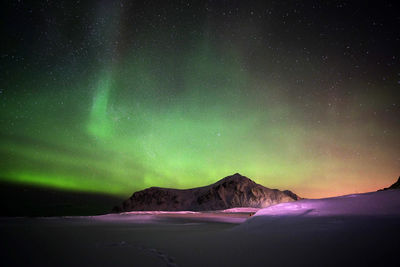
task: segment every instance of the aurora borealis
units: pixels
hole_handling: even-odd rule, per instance
[[[152,186],[186,188],[210,184],[225,176],[238,172],[268,187],[292,190],[302,197],[322,197],[376,190],[390,185],[400,173],[400,16],[388,0],[369,4],[344,1],[264,1],[249,3],[242,1],[171,1],[146,3],[121,1],[12,1],[4,6],[1,29],[2,37],[0,91],[0,181],[73,191],[101,193],[126,197],[136,190]]]

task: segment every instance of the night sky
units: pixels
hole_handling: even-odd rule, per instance
[[[1,39],[0,62],[0,180],[9,183],[89,193],[98,193],[127,197],[135,191],[152,186],[186,188],[206,185],[237,172],[271,188],[289,189],[303,197],[323,197],[376,190],[391,185],[400,174],[400,13],[390,1],[203,1],[21,1],[2,2],[0,26]]]

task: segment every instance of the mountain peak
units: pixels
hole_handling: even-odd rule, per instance
[[[218,181],[232,180],[241,181],[247,180],[245,181],[249,180],[253,182],[252,180],[247,177],[242,175],[238,173],[235,173],[235,174],[228,176],[225,177]]]
[[[234,174],[229,176],[227,176],[216,182],[215,181],[215,185],[216,185],[225,184],[223,185],[230,184],[242,185],[249,184],[253,184],[255,185],[256,183],[247,177],[237,173]]]

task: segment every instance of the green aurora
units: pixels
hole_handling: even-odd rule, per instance
[[[336,195],[377,189],[389,184],[399,171],[397,128],[373,116],[373,110],[391,105],[390,94],[382,93],[377,98],[374,91],[365,92],[360,89],[365,85],[362,81],[349,81],[338,86],[356,88],[352,96],[347,96],[341,91],[333,94],[319,89],[326,85],[316,85],[313,71],[300,86],[276,74],[286,72],[269,63],[272,56],[264,55],[266,59],[259,63],[271,71],[249,67],[248,59],[243,52],[243,44],[226,45],[205,34],[201,38],[186,36],[189,41],[176,48],[125,45],[124,50],[115,44],[124,33],[114,36],[108,33],[119,27],[122,13],[116,10],[103,25],[98,26],[99,36],[107,36],[104,46],[99,48],[100,62],[94,62],[95,57],[86,57],[76,63],[57,63],[62,69],[51,72],[45,68],[16,72],[8,78],[0,97],[0,179],[5,182],[28,184],[65,190],[110,194],[125,197],[135,191],[151,186],[185,188],[207,185],[235,172],[239,172],[268,187],[292,190],[302,196],[309,197]],[[165,37],[160,30],[143,34],[140,40],[157,39],[162,43]],[[302,76],[304,65],[293,79]],[[335,98],[343,98],[343,102],[335,103]],[[303,98],[299,98],[299,91],[303,92]]]
[[[235,171],[257,175],[286,177],[295,170],[306,173],[311,166],[306,162],[296,162],[297,146],[302,142],[304,132],[273,118],[284,115],[289,111],[272,105],[268,112],[260,116],[254,99],[255,110],[247,109],[252,103],[251,98],[243,96],[241,89],[246,86],[247,77],[238,64],[227,59],[225,64],[221,64],[211,55],[196,51],[192,54],[202,53],[202,57],[196,56],[188,57],[188,71],[182,75],[182,86],[189,89],[173,97],[168,96],[173,89],[171,84],[166,84],[137,62],[129,62],[121,67],[122,71],[113,70],[100,75],[88,90],[93,94],[89,102],[80,99],[78,92],[72,93],[68,100],[72,105],[64,109],[60,102],[56,110],[50,111],[54,106],[42,102],[48,92],[24,100],[34,115],[26,122],[23,114],[15,127],[14,135],[20,136],[25,142],[4,138],[1,149],[9,158],[7,164],[1,168],[1,176],[12,181],[51,186],[66,189],[121,194],[131,193],[132,189],[156,185],[186,187],[204,185]],[[76,110],[84,110],[85,105],[91,108],[81,114],[75,114]],[[9,117],[15,116],[14,110],[6,109],[3,115],[10,111]],[[159,94],[160,87],[167,91],[166,95]],[[83,119],[78,122],[74,121],[75,116]],[[261,123],[265,124],[265,129],[259,129]],[[59,102],[57,95],[51,101]],[[286,136],[281,132],[292,132]]]

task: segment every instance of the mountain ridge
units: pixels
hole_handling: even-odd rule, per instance
[[[264,208],[278,203],[294,201],[302,199],[288,189],[283,191],[276,189],[271,189],[256,183],[245,176],[235,173],[207,186],[185,189],[180,189],[156,187],[152,187],[133,193],[131,197],[118,206],[114,207],[113,212],[141,211],[148,210],[170,211],[191,210],[195,211],[218,210],[241,207]]]
[[[398,179],[394,184],[393,184],[390,186],[389,187],[378,190],[379,191],[389,190],[392,189],[400,189],[400,175]]]

